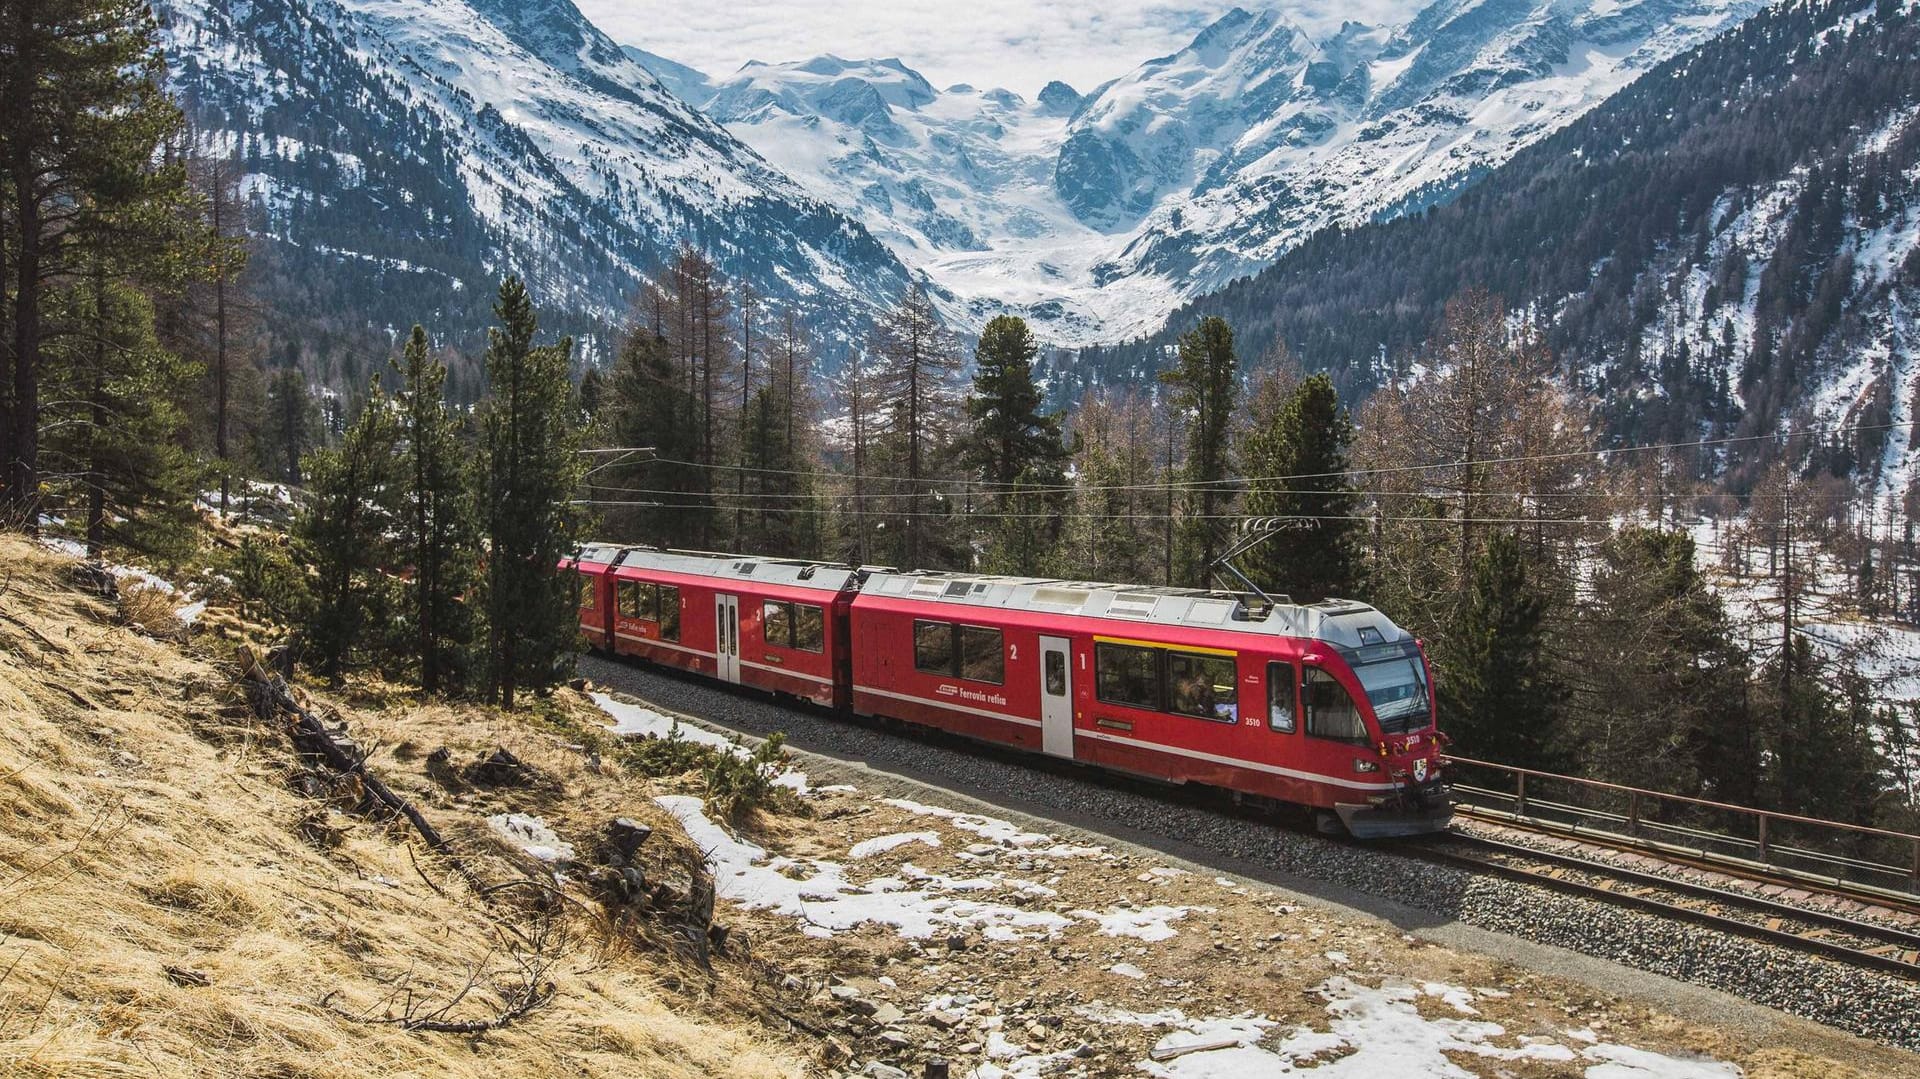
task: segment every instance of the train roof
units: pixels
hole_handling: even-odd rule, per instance
[[[1370,605],[1338,598],[1305,605],[1278,600],[1269,607],[1240,593],[1181,588],[960,573],[871,571],[861,590],[865,594],[950,604],[1038,611],[1149,624],[1317,639],[1349,649],[1412,640],[1412,636]]]
[[[845,565],[798,559],[770,558],[726,553],[673,550],[640,545],[590,543],[581,547],[578,562],[616,567],[633,567],[687,575],[775,584],[833,592],[842,590],[854,576],[855,571]]]

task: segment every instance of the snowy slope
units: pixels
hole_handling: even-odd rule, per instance
[[[906,283],[905,270],[885,247],[681,100],[562,0],[162,0],[173,79],[203,142],[240,153],[273,237],[296,252],[330,251],[343,266],[431,266],[457,290],[486,289],[492,276],[514,269],[527,276],[541,305],[619,318],[640,275],[684,239],[708,248],[730,274],[750,280],[767,295],[811,304],[821,318],[855,322],[860,303],[894,294]],[[334,160],[339,167],[317,171],[316,159]],[[385,212],[378,229],[368,212]]]
[[[705,110],[805,186],[849,212],[946,291],[947,312],[970,326],[1006,308],[1030,316],[1050,339],[1067,345],[1116,340],[1154,329],[1174,305],[1265,265],[1319,227],[1396,216],[1446,197],[1598,103],[1651,66],[1751,14],[1759,0],[1439,0],[1401,27],[1347,25],[1317,40],[1278,12],[1230,11],[1177,54],[1153,60],[1085,97],[1058,85],[1032,103],[1004,90],[936,89],[897,61],[848,61],[829,56],[794,64],[754,64],[706,88]]]

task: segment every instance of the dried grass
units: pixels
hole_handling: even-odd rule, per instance
[[[802,1075],[801,1048],[775,1040],[750,1019],[755,989],[738,971],[710,978],[642,946],[597,947],[587,918],[572,930],[580,943],[550,970],[555,1000],[512,1026],[469,1038],[356,1022],[341,1011],[383,1015],[398,981],[442,1002],[464,986],[472,970],[502,961],[498,934],[462,883],[391,827],[331,811],[341,845],[325,852],[302,838],[300,824],[317,810],[284,782],[290,765],[281,736],[263,731],[236,737],[220,713],[219,672],[166,644],[112,625],[111,611],[60,583],[61,560],[13,538],[0,538],[0,571],[14,574],[0,608],[0,928],[0,1074],[31,1076],[591,1076]],[[505,807],[540,813],[577,844],[610,815],[637,816],[657,827],[656,843],[687,843],[652,806],[638,780],[584,773],[578,754],[514,721],[482,711],[397,705],[378,715],[352,717],[379,773],[504,874],[511,859],[480,821]],[[406,741],[468,753],[503,744],[562,783],[534,804],[512,805],[523,792],[446,792],[381,746]],[[700,1001],[667,995],[664,978],[701,987]],[[165,967],[205,973],[209,985],[176,984]],[[480,993],[460,1014],[485,1014]]]

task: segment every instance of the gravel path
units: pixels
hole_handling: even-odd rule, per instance
[[[683,678],[585,657],[579,669],[594,681],[727,728],[759,736],[783,730],[796,748],[854,760],[1046,819],[1105,831],[1153,847],[1160,838],[1181,845],[1180,856],[1204,862],[1211,856],[1231,862],[1218,867],[1242,873],[1247,865],[1272,868],[1274,882],[1342,904],[1344,889],[1387,900],[1397,907],[1433,916],[1412,926],[1402,917],[1389,918],[1408,929],[1456,921],[1609,960],[1729,994],[1893,1046],[1920,1051],[1920,983],[1877,972],[1853,970],[1837,963],[1535,887],[1363,849],[1094,781],[1095,775],[1038,767],[928,739],[900,737],[835,719],[819,710],[795,708]],[[1316,891],[1315,881],[1335,887]]]

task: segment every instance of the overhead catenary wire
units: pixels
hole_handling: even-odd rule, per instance
[[[1543,462],[1655,452],[1682,451],[1825,435],[1892,431],[1920,426],[1920,420],[1871,424],[1831,425],[1780,432],[1667,443],[1604,447],[1548,453],[1481,458],[1471,461],[1460,460],[1257,477],[1231,477],[1214,480],[1169,480],[1138,484],[1098,485],[1027,485],[1014,481],[971,480],[973,486],[1026,493],[1040,493],[1102,490],[1189,490],[1318,479],[1355,478],[1472,467]],[[843,471],[778,469],[734,464],[656,457],[651,462],[720,471],[741,471],[772,475],[848,478],[851,474]],[[859,478],[867,481],[937,485],[954,483],[951,478],[887,476],[864,474]]]

